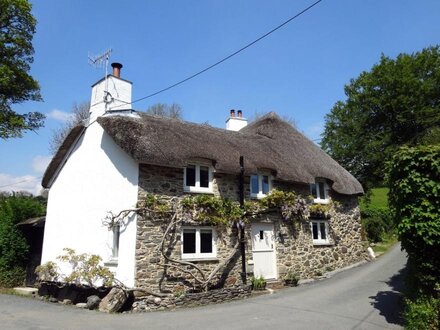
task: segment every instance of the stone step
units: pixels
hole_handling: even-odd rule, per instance
[[[38,293],[38,289],[37,288],[25,287],[15,287],[13,289],[16,294],[28,296],[33,296],[37,294]]]

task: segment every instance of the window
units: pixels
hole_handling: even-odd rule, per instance
[[[328,223],[327,221],[317,220],[312,220],[311,222],[311,226],[313,242],[314,245],[322,245],[329,244],[328,229]]]
[[[190,192],[198,192],[207,193],[212,192],[212,167],[205,165],[201,165],[189,164],[184,170],[184,190]]]
[[[316,182],[315,183],[310,185],[311,194],[314,198],[314,202],[317,203],[328,203],[329,199],[328,198],[328,186],[325,180],[316,180]]]
[[[120,227],[119,225],[115,225],[112,230],[113,234],[112,254],[112,259],[118,260],[119,251],[119,247],[120,231]]]
[[[181,240],[182,244],[182,259],[193,258],[197,259],[202,258],[216,258],[215,232],[213,228],[183,227]]]
[[[270,175],[262,174],[254,174],[256,175],[251,175],[250,180],[250,187],[251,197],[254,198],[262,198],[264,197],[270,192],[271,188],[271,177]]]

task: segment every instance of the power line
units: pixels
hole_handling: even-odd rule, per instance
[[[24,180],[9,184],[1,186],[0,187],[1,188],[3,188],[16,185],[21,183],[32,182],[36,181],[42,178],[43,177],[39,177],[37,178]]]
[[[159,94],[173,88],[190,80],[213,68],[245,50],[268,36],[281,28],[292,21],[308,11],[323,0],[318,0],[290,18],[282,23],[263,35],[234,52],[213,64],[186,78],[180,81],[160,90],[148,95],[138,99],[134,100],[131,104],[141,101]],[[121,107],[121,105],[113,108]]]

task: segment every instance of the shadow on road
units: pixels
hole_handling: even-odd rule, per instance
[[[403,295],[404,285],[403,281],[406,271],[406,266],[396,274],[391,277],[386,283],[390,286],[391,290],[387,291],[380,291],[374,296],[368,297],[373,300],[371,303],[373,307],[377,309],[381,315],[385,317],[387,322],[393,324],[404,326],[404,321],[402,316],[403,308]]]

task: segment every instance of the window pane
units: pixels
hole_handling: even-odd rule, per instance
[[[321,222],[320,225],[320,230],[321,238],[322,240],[326,240],[326,228],[325,223]]]
[[[195,230],[192,230],[188,229],[183,231],[183,253],[196,253],[196,242],[195,244],[196,238],[196,234]]]
[[[317,198],[317,193],[316,184],[312,184],[310,185],[311,191],[311,195],[315,198]]]
[[[313,238],[315,240],[317,240],[319,238],[318,235],[318,224],[317,222],[313,222],[312,224]]]
[[[269,192],[269,177],[267,176],[263,176],[262,183],[263,184],[262,189],[262,193],[264,194],[268,194]]]
[[[251,178],[251,193],[253,194],[257,194],[259,193],[259,189],[258,176],[256,175],[252,175]]]
[[[319,193],[320,199],[326,199],[325,192],[325,184],[323,182],[319,182],[318,184],[319,188]]]
[[[200,166],[200,187],[203,187],[208,188],[209,186],[209,168],[205,166]]]
[[[195,166],[193,165],[188,165],[186,168],[186,186],[195,186]]]
[[[212,253],[212,230],[200,230],[200,239],[201,243],[200,252],[203,253]]]

